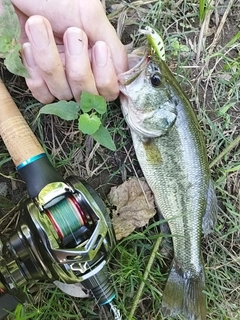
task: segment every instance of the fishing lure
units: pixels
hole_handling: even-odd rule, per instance
[[[161,37],[156,30],[151,27],[147,26],[146,25],[145,29],[140,29],[140,33],[146,35],[147,38],[149,43],[161,60],[165,61],[165,50],[164,43]]]

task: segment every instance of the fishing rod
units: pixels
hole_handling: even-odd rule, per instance
[[[16,229],[8,236],[0,234],[0,292],[5,293],[1,295],[0,302],[5,301],[0,307],[0,318],[7,314],[6,310],[14,310],[17,302],[24,303],[29,297],[23,290],[24,286],[33,281],[39,280],[58,281],[69,284],[81,283],[95,298],[98,304],[109,311],[113,319],[120,320],[121,316],[119,311],[114,304],[115,293],[112,284],[109,280],[109,273],[107,267],[110,251],[115,245],[115,238],[112,224],[107,209],[98,194],[84,181],[76,177],[63,178],[50,163],[42,147],[26,122],[7,90],[2,81],[0,81],[0,134],[10,154],[18,172],[26,184],[29,197],[20,208],[20,220]],[[9,295],[15,296],[15,300]]]

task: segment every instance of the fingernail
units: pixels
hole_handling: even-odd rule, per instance
[[[97,65],[97,66],[102,67],[106,66],[108,59],[109,55],[109,51],[108,47],[106,43],[102,41],[97,41],[94,46],[93,51],[95,61]]]
[[[31,35],[31,41],[37,49],[42,50],[40,49],[45,49],[49,44],[50,43],[48,31],[44,21],[43,19],[44,18],[32,16],[27,22],[27,26],[29,31]]]
[[[23,46],[23,53],[24,59],[28,66],[32,68],[36,66],[36,64],[31,48],[31,44],[29,43],[24,43]]]
[[[70,55],[79,55],[82,53],[83,45],[83,35],[82,30],[72,27],[67,30],[66,38],[67,36],[67,42],[68,50]]]

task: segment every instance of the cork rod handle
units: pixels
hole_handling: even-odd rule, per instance
[[[0,79],[0,134],[10,154],[15,165],[17,166],[31,158],[35,156],[44,152],[40,144],[32,132],[27,123],[18,109],[18,108],[12,99],[5,86]]]

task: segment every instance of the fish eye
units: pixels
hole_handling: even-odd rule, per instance
[[[159,73],[153,73],[155,74],[151,75],[150,79],[151,83],[153,86],[154,87],[158,87],[161,83],[161,78]]]

